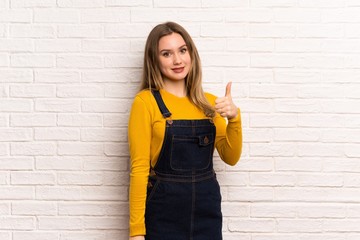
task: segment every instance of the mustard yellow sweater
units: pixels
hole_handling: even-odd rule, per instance
[[[131,110],[128,128],[129,145],[131,162],[129,198],[130,210],[130,236],[142,235],[146,235],[145,222],[144,218],[147,187],[150,163],[154,166],[160,153],[165,132],[165,120],[162,115],[152,94],[149,90],[143,90],[135,96]],[[224,118],[217,114],[213,120],[216,127],[216,133],[215,146],[222,160],[230,165],[235,165],[240,158],[242,147],[242,131],[241,126],[240,109],[237,117],[228,121],[228,125]],[[193,105],[187,97],[178,97],[164,90],[160,90],[164,103],[172,114],[172,120],[183,119],[202,119],[206,118],[203,112]],[[211,104],[215,105],[216,96],[206,93],[206,97]]]

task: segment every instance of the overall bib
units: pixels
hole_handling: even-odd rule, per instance
[[[170,120],[171,114],[165,105],[159,91],[152,91],[160,110],[165,119],[167,119],[164,140],[158,160],[155,166],[150,171],[146,203],[145,221],[146,227],[146,240],[222,240],[222,221],[220,188],[213,168],[213,155],[216,130],[215,126],[210,119],[186,120]]]

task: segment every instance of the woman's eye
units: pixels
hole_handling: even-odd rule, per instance
[[[188,49],[184,48],[179,51],[182,53],[186,53],[188,51],[186,50]]]
[[[162,56],[167,57],[171,56],[170,55],[170,53],[168,52],[164,52],[163,51]]]

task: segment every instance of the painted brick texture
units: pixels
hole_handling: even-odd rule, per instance
[[[225,93],[225,84],[233,80],[233,98],[242,111],[244,143],[241,161],[235,167],[225,166],[216,155],[215,164],[223,194],[224,240],[360,240],[360,2],[355,0],[227,0],[217,1],[205,0],[177,1],[155,0],[0,0],[0,240],[128,240],[128,211],[129,155],[127,147],[127,121],[132,100],[137,90],[141,74],[143,48],[148,33],[158,22],[177,21],[188,29],[198,47],[203,66],[205,90],[220,96]]]

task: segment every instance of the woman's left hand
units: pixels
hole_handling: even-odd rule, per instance
[[[215,109],[222,117],[226,117],[229,119],[231,119],[237,117],[238,112],[238,108],[233,102],[231,95],[231,86],[232,82],[229,82],[226,87],[226,90],[225,97],[220,97],[215,100]]]

